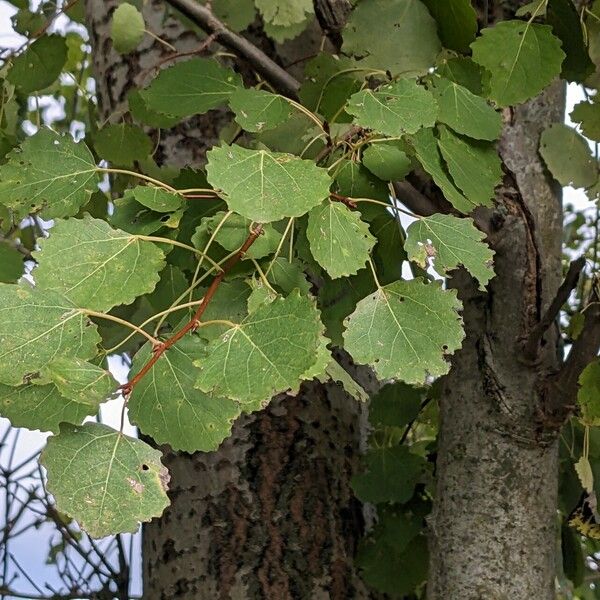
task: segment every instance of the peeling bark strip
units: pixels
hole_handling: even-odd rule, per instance
[[[366,589],[354,566],[354,550],[363,530],[362,507],[353,496],[349,482],[359,467],[360,446],[364,443],[366,422],[364,407],[345,394],[337,384],[322,385],[314,382],[304,384],[296,397],[283,396],[273,400],[266,411],[238,419],[231,436],[216,453],[178,454],[165,448],[165,463],[171,471],[170,492],[171,505],[162,518],[143,527],[144,597],[150,600],[184,599],[229,600],[285,599],[338,600],[368,600],[379,597]],[[93,48],[101,116],[118,120],[127,108],[127,94],[133,85],[148,84],[155,67],[172,53],[147,35],[138,52],[123,57],[113,52],[109,36],[110,16],[119,0],[86,0],[87,17]],[[161,132],[157,162],[179,166],[202,164],[205,150],[217,142],[217,132],[229,117],[223,109],[182,122],[172,130]],[[149,28],[183,52],[195,51],[201,42],[175,19],[164,17],[166,3],[156,0],[144,4],[144,15]],[[278,50],[287,63],[309,54],[321,42],[320,36],[310,32]],[[377,385],[368,371],[355,369],[352,376],[371,392]]]
[[[564,91],[562,84],[556,84],[539,98],[517,109],[512,123],[507,125],[499,148],[509,175],[498,192],[496,210],[484,212],[489,222],[497,275],[483,295],[463,271],[450,280],[464,303],[464,319],[467,336],[462,349],[454,357],[450,374],[445,378],[440,406],[441,421],[438,451],[436,500],[430,522],[431,563],[428,596],[430,600],[452,599],[471,600],[554,600],[558,454],[555,428],[545,428],[543,382],[559,368],[556,328],[548,330],[535,362],[523,360],[522,341],[530,335],[553,300],[561,282],[561,247],[562,217],[559,189],[549,180],[537,154],[538,137],[545,126],[562,118]]]

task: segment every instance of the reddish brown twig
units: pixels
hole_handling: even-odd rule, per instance
[[[340,202],[349,208],[356,209],[357,205],[355,201],[348,197],[332,192],[330,192],[330,199]]]
[[[262,233],[262,225],[258,225],[252,231],[238,252],[227,261],[220,272],[216,275],[193,316],[185,326],[168,339],[153,348],[152,355],[148,361],[136,375],[128,382],[124,384],[120,388],[126,398],[130,395],[133,389],[152,368],[164,353],[188,333],[195,330],[198,326],[202,316],[223,280],[226,275],[238,262]]]

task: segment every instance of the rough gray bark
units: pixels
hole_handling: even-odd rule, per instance
[[[446,377],[440,405],[441,419],[437,467],[437,490],[430,525],[431,562],[428,595],[429,600],[456,598],[463,600],[554,600],[557,481],[558,476],[556,427],[544,419],[544,393],[547,377],[558,369],[557,328],[548,330],[536,364],[526,364],[521,349],[522,342],[551,302],[561,282],[561,251],[562,215],[559,190],[546,173],[537,152],[539,136],[545,126],[563,119],[564,85],[557,83],[538,98],[510,113],[499,148],[507,173],[497,195],[497,209],[478,215],[489,223],[491,245],[495,251],[496,276],[486,293],[481,293],[463,271],[450,280],[464,303],[464,319],[467,336],[462,348],[454,357],[450,374]]]
[[[353,562],[354,547],[363,529],[362,508],[353,496],[348,483],[358,466],[360,444],[364,441],[365,419],[362,407],[333,384],[307,383],[296,397],[280,396],[264,412],[239,419],[232,436],[215,453],[179,454],[166,449],[165,461],[171,471],[170,496],[172,504],[163,517],[144,527],[144,599],[284,599],[291,598],[322,600],[368,599],[372,597],[357,575]],[[86,4],[102,118],[119,118],[126,109],[126,95],[131,87],[150,80],[154,68],[170,51],[147,36],[138,52],[123,58],[113,51],[108,37],[110,14],[119,2],[87,0]],[[162,135],[158,156],[161,162],[180,166],[202,162],[205,150],[216,142],[219,128],[228,117],[226,111],[213,111],[208,115],[193,119]],[[164,19],[165,3],[156,0],[143,6],[148,28],[184,52],[198,47],[199,40],[175,19]],[[311,32],[278,50],[285,63],[309,55],[320,39],[320,32]],[[375,387],[365,370],[358,374],[367,389]]]

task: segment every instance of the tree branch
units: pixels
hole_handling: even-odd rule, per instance
[[[552,325],[559,313],[561,308],[566,302],[573,289],[576,287],[581,272],[585,265],[585,257],[582,256],[570,264],[566,277],[558,290],[554,299],[538,324],[530,333],[523,345],[523,352],[525,359],[532,362],[536,360],[539,349],[539,345],[546,330]]]
[[[578,381],[580,375],[587,365],[596,358],[600,347],[600,297],[594,284],[588,304],[584,310],[584,325],[579,337],[574,341],[568,356],[560,371],[550,380],[545,400],[544,412],[547,425],[554,425],[558,428],[563,424],[566,417],[574,408],[578,391]]]
[[[410,211],[420,216],[427,217],[439,212],[444,213],[452,212],[452,207],[448,202],[446,207],[438,205],[435,201],[418,190],[414,185],[407,181],[395,181],[393,184],[396,195],[399,201],[403,203]]]
[[[300,83],[252,43],[243,37],[231,31],[220,21],[214,15],[209,9],[195,0],[167,0],[168,4],[181,12],[207,33],[214,36],[216,41],[233,52],[240,57],[244,59],[280,93],[292,99],[298,99],[297,93],[300,87]]]

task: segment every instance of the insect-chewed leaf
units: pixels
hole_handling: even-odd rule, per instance
[[[207,357],[193,362],[201,368],[196,386],[207,392],[211,392],[239,401],[245,411],[256,410],[263,407],[273,395],[295,387],[305,373],[313,366],[323,327],[313,301],[295,291],[286,298],[278,298],[270,303],[261,305],[240,323],[233,325],[217,339],[211,342],[207,348]]]
[[[166,493],[169,479],[168,471],[160,461],[161,453],[140,440],[129,437],[103,424],[89,423],[82,426],[62,424],[58,435],[51,437],[39,460],[47,471],[47,489],[54,495],[58,509],[78,521],[81,527],[93,537],[98,538],[122,532],[135,532],[141,522],[160,516],[169,503]]]
[[[569,116],[572,121],[580,124],[582,133],[586,137],[595,141],[600,141],[600,103],[596,101],[589,102],[587,101],[583,101],[577,104],[576,104]]]
[[[196,336],[188,336],[180,341],[161,357],[147,374],[134,388],[128,403],[130,419],[146,434],[160,444],[167,443],[174,449],[188,452],[216,450],[223,440],[230,435],[233,420],[241,413],[239,404],[231,400],[205,393],[193,387],[199,370],[193,364],[193,360],[203,355],[204,343]],[[147,344],[135,357],[133,375],[151,358],[151,350]]]
[[[175,116],[184,117],[196,114],[204,113],[227,102],[233,92],[237,90],[242,84],[240,76],[229,69],[223,67],[213,59],[195,58],[188,61],[179,63],[160,72],[148,88],[139,92],[145,102],[148,109]]]
[[[423,129],[411,138],[416,154],[417,158],[425,171],[431,175],[434,181],[442,191],[446,199],[458,210],[464,213],[469,213],[475,208],[476,204],[467,199],[455,185],[448,175],[439,150],[437,142],[432,129]]]
[[[542,132],[540,140],[540,153],[550,171],[556,180],[564,186],[571,185],[578,188],[582,187],[586,188],[591,186],[598,180],[598,168],[597,161],[593,158],[591,150],[585,139],[572,128],[564,124],[554,123]]]
[[[117,388],[117,384],[110,372],[98,366],[80,359],[63,357],[52,360],[44,369],[42,373],[54,383],[61,394],[66,398],[80,404],[88,404],[96,407],[107,399]]]
[[[405,133],[416,133],[421,127],[433,127],[437,114],[437,104],[432,93],[421,86],[413,79],[401,79],[393,83],[384,85],[376,91],[370,90],[363,90],[352,95],[349,100],[346,111],[355,116],[355,123],[383,134],[393,136],[399,136]]]
[[[326,170],[315,165],[313,161],[303,160],[293,155],[259,150],[246,149],[236,145],[216,147],[208,152],[207,179],[214,188],[222,190],[222,194],[230,209],[256,222],[270,222],[279,220],[285,217],[295,217],[306,213],[328,196],[331,179]]]
[[[362,59],[361,63],[369,67],[389,71],[393,74],[412,72],[425,73],[433,64],[440,50],[441,46],[436,30],[436,23],[423,3],[417,0],[362,0],[353,10],[346,26],[342,33],[344,42],[343,49],[345,53]]]
[[[72,219],[58,222],[51,231],[49,238],[38,241],[41,249],[34,253],[39,266],[32,272],[39,289],[58,291],[79,307],[99,311],[105,311],[119,304],[130,304],[138,296],[152,291],[159,279],[159,273],[164,265],[164,253],[151,242],[141,240],[134,235],[111,228],[106,221],[87,216],[83,219]]]
[[[180,208],[184,203],[183,198],[179,195],[170,192],[164,189],[148,185],[150,186],[136,186],[132,191],[133,196],[139,203],[156,212],[171,212]]]
[[[352,486],[358,498],[362,500],[375,503],[388,502],[404,503],[411,499],[415,486],[424,475],[426,463],[424,458],[411,453],[405,445],[399,445],[389,448],[382,448],[372,449],[366,454],[365,459],[367,469],[365,473],[355,476],[352,481]]]
[[[308,224],[306,232],[312,254],[317,261],[328,273],[333,278],[352,275],[365,266],[376,240],[369,231],[368,225],[361,220],[359,213],[350,210],[340,202],[327,201],[312,209],[308,216]]]
[[[87,359],[95,357],[100,339],[96,330],[87,317],[67,299],[55,292],[31,287],[27,284],[20,285],[0,284],[0,382],[9,385],[19,385],[40,377],[40,372],[50,361],[59,356]]]
[[[495,147],[488,143],[461,137],[447,128],[440,126],[440,134],[438,145],[454,183],[461,189],[465,197],[475,205],[491,206],[495,188],[500,182],[502,178],[501,162]]]
[[[128,53],[136,49],[144,37],[145,31],[145,24],[144,17],[136,7],[129,3],[125,2],[120,4],[114,12],[112,17],[111,28],[111,36],[113,41],[113,45],[116,51],[122,54]]]
[[[440,274],[444,274],[460,265],[464,266],[480,283],[480,289],[483,289],[494,275],[492,260],[494,252],[482,241],[486,236],[475,227],[472,218],[462,218],[438,213],[431,216],[422,218],[408,225],[405,247],[409,259],[414,261],[424,268],[428,266],[429,259],[433,258],[435,268]]]
[[[274,128],[287,120],[290,115],[290,105],[283,97],[263,90],[239,88],[230,96],[229,105],[236,115],[235,119],[239,125],[249,132],[259,132]]]
[[[454,290],[442,290],[438,283],[425,284],[419,278],[409,281],[398,281],[378,289],[358,303],[356,309],[344,322],[347,328],[344,334],[344,346],[357,362],[372,365],[381,379],[396,378],[408,383],[423,384],[427,376],[439,376],[448,372],[450,366],[443,357],[460,348],[463,337],[462,321],[458,313],[461,307]]]
[[[487,103],[485,99],[472,93],[469,89],[445,78],[441,78],[435,81],[435,90],[439,108],[438,121],[444,123],[457,132],[476,139],[492,141],[499,137],[502,127],[502,116]]]
[[[509,106],[521,103],[535,96],[551,83],[561,72],[561,65],[565,56],[559,39],[554,36],[551,26],[517,20],[501,21],[492,27],[483,29],[482,34],[471,45],[474,60],[490,72],[489,87],[489,97],[501,106]]]
[[[20,216],[42,209],[42,216],[47,219],[59,218],[74,215],[97,188],[99,180],[93,156],[84,143],[75,143],[70,136],[61,136],[48,129],[42,129],[38,132],[25,140],[20,148],[13,149],[8,155],[8,162],[0,167],[0,203],[12,209]]]
[[[75,400],[69,400],[62,395],[54,384],[38,385],[29,383],[22,386],[14,387],[0,384],[0,415],[9,419],[13,427],[25,427],[32,430],[50,431],[58,434],[60,422],[66,422],[78,425],[82,423],[85,417],[95,415],[98,410],[98,405],[87,401],[80,402]]]

